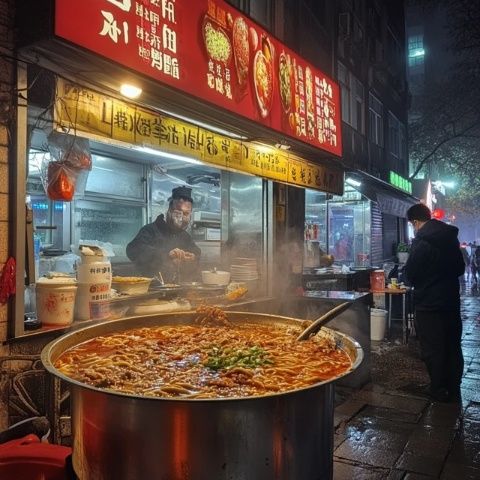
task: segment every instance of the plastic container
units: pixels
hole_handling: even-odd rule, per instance
[[[63,446],[44,443],[35,434],[30,434],[26,436],[9,441],[0,445],[0,478],[5,479],[33,479],[62,480],[67,478],[67,458],[72,452],[71,448]]]
[[[111,282],[112,277],[111,268],[111,263],[108,261],[97,261],[95,262],[83,263],[77,264],[77,279],[79,283],[100,283]]]
[[[100,247],[90,246],[82,246],[79,248],[81,256],[81,263],[77,264],[77,279],[79,283],[100,283],[111,282],[112,278],[111,266],[111,262],[106,259],[104,252]]]
[[[52,278],[52,279],[41,277],[36,284],[36,299],[37,319],[44,326],[69,326],[73,321],[77,287],[75,279],[71,278]]]
[[[374,270],[374,271],[370,273],[370,286],[371,290],[376,291],[385,289],[385,274],[384,270]]]
[[[108,318],[110,315],[110,305],[111,291],[110,282],[105,282],[101,283],[78,283],[78,290],[75,305],[75,320],[88,320],[92,319],[97,320]]]
[[[372,341],[380,341],[384,339],[385,335],[387,320],[387,310],[372,308],[370,314],[370,323],[371,331],[370,336]]]
[[[110,317],[110,304],[112,280],[111,263],[106,258],[104,250],[100,247],[96,246],[92,246],[80,245],[79,249],[81,258],[81,263],[77,264],[77,275],[78,287],[77,298],[75,308],[75,318],[78,320],[87,320],[91,319],[96,320],[104,319]]]

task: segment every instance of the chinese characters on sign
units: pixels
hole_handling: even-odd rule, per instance
[[[113,62],[159,82],[159,98],[168,95],[171,87],[279,132],[285,137],[291,137],[338,156],[342,155],[340,100],[339,88],[337,84],[276,39],[268,32],[223,0],[55,0],[55,36],[87,49]]]
[[[106,37],[116,45],[123,42],[124,45],[129,45],[130,41],[129,33],[131,30],[138,56],[152,68],[157,70],[176,79],[180,79],[180,67],[177,55],[177,34],[175,28],[175,1],[153,0],[140,2],[128,0],[104,0],[114,6],[109,10],[100,9],[103,19],[103,24],[99,36]],[[117,20],[118,12],[130,13],[134,8],[134,14],[130,17],[135,20]]]
[[[343,193],[343,171],[326,168],[303,160],[290,154],[286,154],[281,150],[258,145],[250,142],[241,142],[173,118],[129,104],[66,81],[58,80],[55,111],[55,127],[63,132],[73,130],[108,138],[126,143],[160,149],[165,152],[196,158],[213,165],[255,175],[274,180],[338,194]],[[75,125],[71,120],[76,118]]]

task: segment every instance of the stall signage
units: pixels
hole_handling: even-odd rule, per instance
[[[411,194],[412,192],[412,185],[410,181],[396,173],[397,172],[390,171],[389,177],[390,183],[391,184],[397,188],[398,188],[406,192]]]
[[[338,156],[342,155],[341,123],[339,87],[334,81],[308,63],[273,37],[265,30],[222,0],[79,0],[55,0],[55,35],[89,50],[121,65],[282,133]]]
[[[343,194],[343,171],[314,164],[275,148],[230,138],[191,124],[102,94],[84,87],[59,79],[57,83],[57,93],[54,118],[55,128],[63,132],[82,132],[93,138],[106,138],[123,143],[156,149],[166,153],[170,153],[200,160],[219,167],[256,175],[273,180],[337,194]]]

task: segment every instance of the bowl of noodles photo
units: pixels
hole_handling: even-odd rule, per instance
[[[292,95],[291,66],[290,57],[283,51],[279,56],[278,78],[279,80],[279,89],[282,107],[284,113],[287,114],[290,112],[292,104]]]
[[[273,97],[273,78],[272,65],[263,52],[260,49],[255,55],[253,65],[253,77],[257,104],[262,118],[266,118],[269,114],[271,109]]]
[[[222,63],[226,65],[230,63],[233,53],[232,44],[228,35],[222,26],[215,21],[214,19],[207,15],[205,15],[203,22],[202,29],[205,48],[208,56],[212,60]]]

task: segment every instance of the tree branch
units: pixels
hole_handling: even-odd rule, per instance
[[[471,130],[480,124],[477,120],[475,123],[466,128],[454,135],[450,137],[444,139],[438,143],[428,155],[427,155],[420,161],[412,175],[411,174],[409,178],[410,180],[414,179],[419,172],[423,167],[428,160],[443,146],[450,141],[464,136],[464,134]]]

